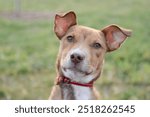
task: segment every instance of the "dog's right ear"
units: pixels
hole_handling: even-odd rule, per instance
[[[64,15],[60,15],[56,14],[55,18],[54,27],[54,31],[59,39],[61,39],[65,34],[70,27],[77,24],[76,21],[76,14],[72,11],[69,12]]]

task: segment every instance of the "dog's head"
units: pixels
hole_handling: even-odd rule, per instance
[[[57,64],[58,72],[67,77],[70,78],[75,81],[83,83],[87,83],[98,78],[101,72],[101,70],[105,53],[108,52],[118,49],[120,46],[125,40],[125,39],[131,35],[131,31],[120,27],[116,25],[112,25],[108,26],[101,30],[98,30],[83,26],[77,25],[76,16],[74,12],[68,12],[67,14],[63,15],[56,15],[55,18],[55,23],[54,30],[57,36],[60,40],[60,48],[58,56],[58,62]]]

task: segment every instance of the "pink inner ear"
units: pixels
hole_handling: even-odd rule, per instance
[[[62,37],[67,30],[68,26],[66,22],[66,20],[65,22],[62,18],[62,20],[58,20],[58,22],[56,19],[56,24],[54,24],[58,27],[55,29],[55,34],[56,32],[59,37]]]
[[[120,46],[123,42],[127,36],[125,35],[120,31],[118,31],[112,32],[114,31],[110,32],[107,36],[107,42],[108,46],[111,51],[114,50],[115,50],[120,47]]]
[[[116,43],[121,43],[125,40],[126,36],[120,31],[117,31],[113,33],[114,41],[118,42]]]
[[[111,25],[107,27],[102,30],[102,31],[105,35],[106,36],[106,40],[108,48],[108,51],[112,51],[118,49],[123,42],[124,42],[127,37],[131,35],[131,31],[118,27],[120,26],[113,25]],[[128,34],[130,35],[127,35]]]
[[[55,23],[54,30],[59,39],[60,39],[64,36],[67,31],[71,26],[76,25],[76,16],[74,12],[68,12],[68,13],[62,16],[58,15],[55,16]]]

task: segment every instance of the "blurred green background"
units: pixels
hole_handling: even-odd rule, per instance
[[[62,12],[66,12],[72,10],[76,12],[78,19],[78,23],[84,25],[98,29],[100,29],[110,24],[117,24],[123,27],[128,28],[133,30],[133,34],[123,45],[119,50],[106,55],[103,73],[100,79],[97,79],[96,86],[101,95],[101,99],[150,99],[150,38],[150,7],[149,9],[150,1],[148,0],[0,0],[0,99],[48,99],[53,82],[56,76],[55,67],[55,62],[57,55],[59,44],[59,42],[53,31],[53,20],[55,13]]]

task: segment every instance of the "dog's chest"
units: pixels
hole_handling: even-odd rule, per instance
[[[64,101],[65,100],[74,100],[75,99],[74,95],[74,91],[72,86],[69,84],[62,84],[61,86],[62,92],[61,90]]]
[[[92,94],[91,88],[88,87],[76,86],[75,85],[73,86],[75,99],[80,100],[88,100],[92,98],[91,95],[92,95],[91,92]]]
[[[73,85],[63,85],[62,88],[63,90],[62,91],[64,100],[75,100],[73,99],[78,100],[87,100],[92,99],[92,90],[91,92],[92,89],[88,87],[85,87]]]

